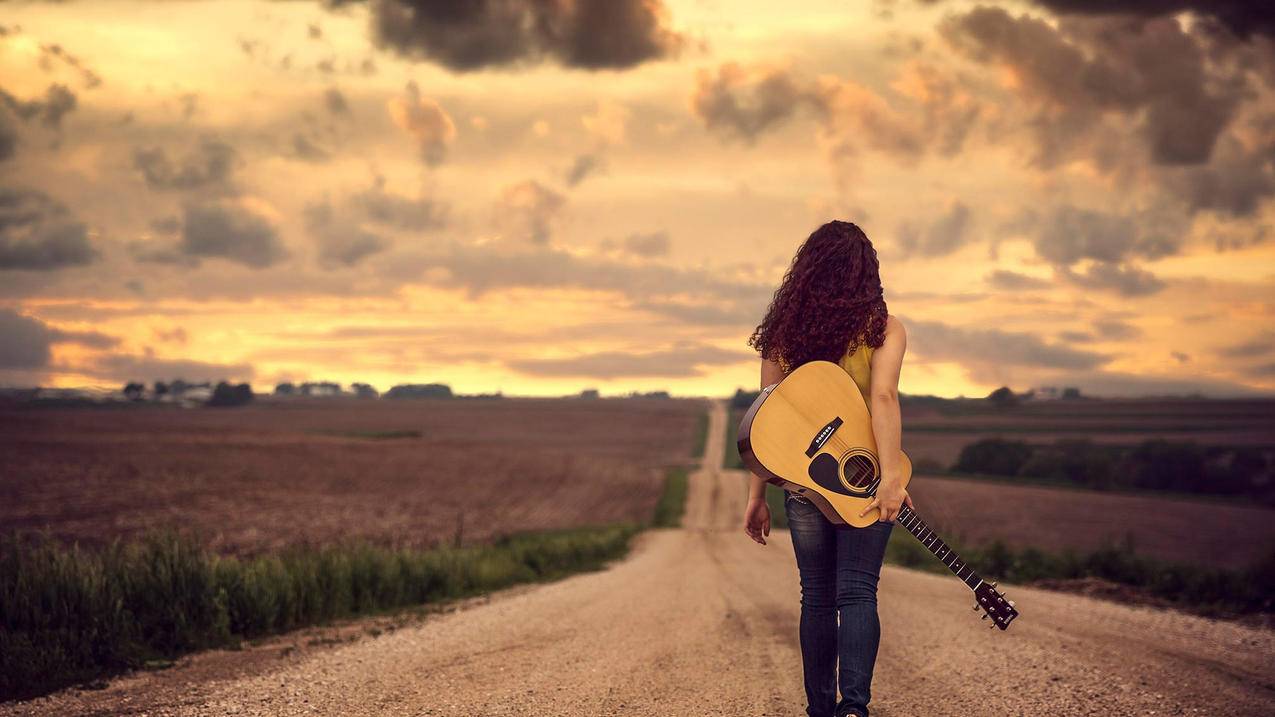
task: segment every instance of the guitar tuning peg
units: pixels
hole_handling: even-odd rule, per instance
[[[1015,602],[1011,600],[1007,602],[1010,607],[1014,607],[1015,606]]]
[[[982,619],[984,620],[988,618],[988,616],[987,614],[983,614],[980,619]]]
[[[973,605],[972,609],[975,613],[976,612],[979,610],[979,607],[977,603]]]
[[[999,584],[995,581],[993,581],[990,583],[993,588],[996,588],[998,585]]]
[[[995,624],[993,623],[994,624],[989,624],[989,629],[993,629],[995,628]]]

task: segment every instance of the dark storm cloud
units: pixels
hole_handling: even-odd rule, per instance
[[[51,358],[51,345],[59,343],[74,343],[93,348],[109,348],[119,343],[118,339],[98,332],[88,331],[65,331],[49,326],[37,318],[18,313],[9,309],[0,309],[0,368],[17,368],[24,369],[47,367]]]
[[[995,329],[954,327],[941,322],[920,320],[899,316],[907,328],[909,349],[915,350],[918,355],[932,361],[952,361],[964,364],[1001,364],[1054,369],[1093,369],[1111,360],[1110,356],[1095,352],[1078,350],[1064,345],[1046,343],[1036,335]]]
[[[986,276],[984,280],[993,287],[1004,290],[1013,291],[1048,288],[1053,285],[1050,281],[1007,270],[997,269]]]
[[[70,267],[90,264],[98,258],[98,252],[89,242],[86,227],[63,204],[43,193],[35,190],[0,188],[0,270],[50,271]]]
[[[705,344],[689,344],[662,351],[639,353],[616,351],[601,352],[559,359],[523,359],[506,361],[509,367],[526,374],[544,377],[585,377],[601,379],[648,377],[678,378],[704,376],[707,372],[701,367],[739,364],[756,358],[750,351],[728,350]]]
[[[227,189],[231,186],[234,173],[241,164],[238,154],[232,146],[216,138],[206,137],[193,149],[179,158],[170,158],[167,151],[160,147],[136,148],[133,154],[134,166],[142,175],[149,187],[161,190],[191,190],[209,187]]]
[[[456,71],[526,64],[551,60],[568,67],[588,69],[627,68],[652,60],[675,55],[685,40],[666,26],[667,13],[660,0],[578,0],[574,2],[544,2],[540,0],[476,0],[458,3],[451,0],[374,0],[371,4],[373,33],[376,44],[408,57],[434,61]],[[348,3],[329,1],[330,6]]]
[[[1251,151],[1230,135],[1220,141],[1213,163],[1207,166],[1189,167],[1184,171],[1167,177],[1166,183],[1187,201],[1192,210],[1210,210],[1237,218],[1250,217],[1256,214],[1264,201],[1275,194],[1275,135],[1267,147]]]
[[[1214,18],[1238,37],[1246,39],[1255,34],[1275,36],[1275,14],[1268,5],[1260,0],[1033,0],[1036,4],[1060,14],[1088,14],[1099,15],[1122,14],[1151,17],[1177,13],[1188,10],[1198,15]]]
[[[368,257],[390,248],[392,242],[373,227],[414,232],[440,228],[447,223],[448,207],[430,196],[409,197],[386,190],[384,178],[378,178],[372,187],[349,195],[336,203],[327,197],[307,205],[304,215],[306,229],[318,246],[321,265],[330,269],[357,265]]]
[[[1039,135],[1035,164],[1046,169],[1063,160],[1082,136],[1101,121],[1104,112],[1115,111],[1140,120],[1139,130],[1157,163],[1165,165],[1194,165],[1208,162],[1217,140],[1230,123],[1247,87],[1243,74],[1219,74],[1207,67],[1204,49],[1171,18],[1070,18],[1055,28],[1042,19],[1023,14],[1016,17],[1000,7],[978,6],[966,13],[947,16],[939,24],[939,32],[957,51],[978,62],[1012,67],[1024,94],[1045,102],[1032,122]]]
[[[191,267],[198,266],[203,259],[218,258],[259,270],[273,265],[290,256],[271,221],[252,208],[231,202],[208,201],[187,203],[183,208],[179,237],[176,243],[156,246],[150,243],[133,242],[129,247],[135,258],[145,262],[181,265]],[[161,220],[166,226],[171,220]]]
[[[1164,288],[1165,283],[1147,270],[1129,264],[1121,263],[1098,262],[1088,267],[1082,272],[1077,272],[1068,267],[1064,267],[1059,270],[1059,275],[1074,284],[1081,287],[1110,291],[1129,297],[1141,296],[1157,292]]]

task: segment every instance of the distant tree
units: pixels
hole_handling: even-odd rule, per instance
[[[584,389],[580,392],[579,397],[583,399],[599,399],[599,393],[598,389],[594,388],[587,388],[589,389]]]
[[[1208,491],[1206,478],[1205,455],[1202,447],[1192,441],[1174,442],[1163,439],[1149,439],[1136,446],[1128,455],[1128,471],[1135,487],[1192,492]]]
[[[296,392],[296,388],[292,382],[285,382],[277,384],[274,390],[274,395],[292,395]]]
[[[738,387],[731,401],[731,407],[739,409],[745,409],[749,408],[759,395],[760,391],[755,391],[749,392],[745,391]]]
[[[129,381],[124,387],[123,390],[124,396],[130,400],[137,401],[142,400],[145,391],[145,387],[142,383]]]
[[[453,398],[452,390],[447,384],[432,383],[428,384],[402,384],[394,386],[383,396],[388,399],[421,398]]]
[[[1009,387],[1003,386],[990,393],[987,397],[987,401],[993,405],[1002,408],[1019,405],[1019,399]]]
[[[350,386],[358,398],[376,399],[379,395],[379,392],[373,387],[366,383],[354,383]]]
[[[957,461],[951,469],[956,472],[981,473],[1009,476],[1017,475],[1024,464],[1032,454],[1032,447],[1023,441],[1014,441],[997,438],[986,438],[969,444],[963,447]]]
[[[156,380],[153,385],[153,393],[158,398],[167,395],[169,392],[169,388],[166,383]]]
[[[249,384],[245,383],[233,385],[225,381],[220,381],[215,387],[207,405],[220,407],[245,405],[253,400],[253,393]]]
[[[1061,396],[1062,399],[1078,399],[1082,398],[1080,390],[1078,387],[1064,387]]]

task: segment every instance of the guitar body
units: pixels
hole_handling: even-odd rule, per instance
[[[831,522],[866,528],[880,519],[879,508],[859,516],[875,495],[882,476],[868,408],[852,378],[839,365],[825,361],[811,361],[796,368],[778,383],[764,388],[744,416],[738,430],[738,448],[745,465],[758,476],[810,499]],[[992,628],[1006,629],[1019,615],[1012,601],[983,579],[948,546],[906,503],[900,509],[894,522],[901,525],[975,593],[975,611],[981,610]],[[900,450],[901,478],[905,487],[912,475],[911,460]]]
[[[839,365],[826,361],[812,361],[799,366],[778,383],[763,389],[742,420],[738,432],[738,448],[746,466],[759,476],[810,499],[831,522],[859,527],[867,527],[880,519],[878,508],[859,518],[859,514],[871,501],[882,476],[869,410],[856,384]],[[905,487],[912,474],[911,460],[900,449],[901,477]]]

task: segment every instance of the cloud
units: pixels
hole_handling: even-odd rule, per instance
[[[988,274],[984,279],[989,285],[1002,290],[1015,291],[1047,288],[1053,285],[1050,281],[1016,272],[998,269]]]
[[[108,354],[97,358],[91,363],[75,367],[76,371],[102,380],[151,382],[181,379],[188,381],[249,381],[256,375],[252,365],[247,363],[214,363],[195,360],[158,358],[150,355],[120,354]]]
[[[1255,34],[1275,37],[1275,17],[1263,3],[1244,0],[1032,0],[1037,4],[1061,15],[1074,14],[1094,14],[1099,15],[1126,14],[1147,17],[1155,17],[1189,10],[1196,15],[1214,18],[1231,32],[1246,40]]]
[[[324,105],[328,112],[334,115],[348,115],[350,111],[348,103],[343,93],[335,87],[330,87],[324,93]]]
[[[306,229],[318,244],[320,263],[329,268],[340,266],[354,266],[367,257],[387,249],[391,244],[386,238],[365,229],[356,222],[335,212],[330,202],[326,199],[321,202],[310,204],[303,210]]]
[[[1136,338],[1142,335],[1142,330],[1136,326],[1127,322],[1117,319],[1101,319],[1094,322],[1094,327],[1099,335],[1105,339],[1116,340],[1129,339]]]
[[[1031,162],[1045,170],[1069,157],[1089,130],[1101,123],[1105,112],[1116,112],[1138,122],[1138,130],[1155,162],[1165,165],[1207,164],[1218,138],[1231,122],[1246,91],[1244,75],[1213,71],[1200,44],[1173,18],[1068,17],[1055,28],[1043,19],[1024,14],[1016,17],[999,7],[979,6],[967,12],[947,16],[940,21],[938,31],[956,51],[977,62],[1011,69],[1021,96],[1038,102],[1031,124],[1037,131],[1037,153]]]
[[[589,176],[598,172],[605,166],[605,161],[601,155],[596,153],[585,153],[577,156],[570,167],[564,172],[564,181],[570,187],[576,186]]]
[[[474,0],[460,4],[446,0],[377,0],[371,4],[373,33],[377,45],[411,58],[431,60],[458,72],[491,67],[523,65],[551,60],[567,67],[587,69],[620,69],[676,54],[684,42],[681,35],[667,28],[667,12],[660,0],[577,0],[573,2],[544,2],[540,0]]]
[[[794,116],[803,104],[817,101],[810,88],[797,79],[787,67],[747,67],[736,62],[726,62],[719,66],[715,74],[707,69],[697,71],[695,86],[690,102],[692,113],[701,120],[708,129],[728,138],[735,138],[752,145],[763,132],[782,124]]]
[[[135,148],[133,155],[134,166],[142,175],[148,187],[160,190],[193,190],[208,187],[230,189],[234,173],[241,164],[238,154],[232,146],[216,138],[206,137],[193,149],[178,159],[170,159],[166,150],[160,147]]]
[[[933,222],[923,231],[917,228],[914,222],[906,221],[899,229],[899,244],[905,256],[918,255],[929,257],[938,257],[947,255],[962,247],[967,241],[967,235],[970,222],[970,212],[968,206],[958,200],[952,200],[945,212]]]
[[[93,331],[67,331],[51,327],[39,319],[8,309],[0,308],[0,369],[24,369],[43,368],[49,364],[51,357],[51,345],[59,343],[74,343],[93,348],[109,348],[119,343],[117,338]]]
[[[585,377],[603,379],[646,377],[679,378],[707,375],[702,367],[739,364],[756,359],[752,352],[722,349],[708,344],[681,344],[669,350],[639,353],[612,351],[594,353],[565,358],[507,360],[506,365],[520,372],[541,377]]]
[[[40,66],[47,71],[51,70],[54,60],[60,61],[79,73],[86,89],[94,89],[102,84],[101,77],[78,58],[68,52],[58,44],[42,44],[40,46],[41,55],[39,62]]]
[[[612,101],[600,101],[594,113],[581,116],[581,123],[589,134],[604,145],[617,145],[625,142],[627,122],[631,114],[625,105]]]
[[[667,255],[671,248],[671,240],[668,232],[663,230],[647,233],[637,233],[626,236],[621,245],[627,254],[647,258]]]
[[[454,141],[456,134],[456,127],[450,116],[433,100],[420,95],[419,89],[415,82],[409,82],[404,96],[390,99],[387,106],[390,116],[394,123],[417,142],[421,158],[427,165],[433,166],[442,163],[449,145]]]
[[[566,202],[566,196],[533,180],[526,180],[505,188],[499,197],[496,208],[496,222],[504,231],[507,238],[542,246],[547,245],[550,241],[553,229],[561,214]]]
[[[1110,356],[1090,351],[1077,350],[1064,345],[1046,343],[1036,335],[997,329],[956,327],[940,322],[900,317],[908,331],[909,350],[930,361],[952,361],[968,365],[985,364],[998,364],[1055,369],[1093,369],[1111,360]]]
[[[1246,341],[1223,348],[1218,351],[1219,355],[1229,358],[1258,358],[1275,354],[1275,332],[1265,331]]]
[[[1266,146],[1249,147],[1229,134],[1221,139],[1212,164],[1186,168],[1182,171],[1165,175],[1163,181],[1189,204],[1192,211],[1208,210],[1238,218],[1252,217],[1256,214],[1264,201],[1275,194],[1275,143],[1268,138]]]
[[[325,162],[331,159],[331,153],[327,150],[319,146],[306,136],[300,133],[294,133],[292,141],[292,146],[293,156],[301,160],[318,163]]]
[[[387,191],[383,177],[378,179],[371,188],[354,194],[349,198],[349,204],[361,213],[366,220],[394,229],[416,231],[443,227],[448,222],[449,212],[448,206],[443,202],[428,196],[411,197]]]
[[[1148,271],[1126,263],[1099,262],[1092,263],[1081,274],[1068,267],[1061,267],[1058,274],[1077,286],[1113,291],[1127,297],[1143,296],[1157,292],[1164,288],[1164,282]]]
[[[77,108],[77,97],[63,84],[50,84],[42,100],[23,101],[0,88],[0,102],[22,121],[36,120],[43,126],[60,131],[63,118]]]
[[[184,205],[178,241],[174,245],[154,247],[148,244],[135,242],[128,247],[139,261],[182,265],[190,267],[198,266],[202,259],[218,258],[259,270],[275,264],[290,255],[281,240],[273,223],[250,201],[222,201],[191,202]],[[171,222],[163,219],[160,224],[166,228]]]
[[[17,270],[50,271],[68,267],[88,265],[99,259],[99,253],[88,241],[87,228],[62,204],[40,191],[23,189],[0,188],[0,270]]]

